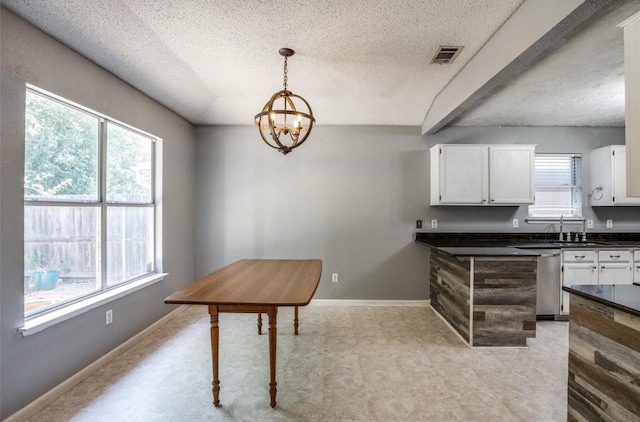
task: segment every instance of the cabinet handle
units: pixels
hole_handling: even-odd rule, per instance
[[[495,199],[491,198],[491,202],[494,202],[494,200]]]
[[[592,271],[594,271],[598,268],[596,266],[592,266]]]
[[[487,202],[486,199],[481,199],[483,200],[480,202],[485,203]]]
[[[587,256],[583,255],[576,255],[575,258],[577,260],[581,260],[585,258]]]
[[[602,271],[606,268],[605,267],[603,264],[601,267],[601,271]]]
[[[610,258],[614,260],[616,260],[620,258],[622,256],[618,255],[610,255]]]

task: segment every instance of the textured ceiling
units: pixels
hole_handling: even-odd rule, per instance
[[[282,57],[277,53],[280,47],[291,47],[297,52],[289,61],[289,89],[309,100],[319,124],[363,124],[420,125],[436,95],[518,7],[524,0],[274,0],[270,1],[192,0],[50,0],[46,1],[2,0],[2,5],[194,123],[201,124],[252,124],[254,117],[274,92],[282,89]],[[428,64],[440,45],[463,45],[464,49],[452,65]]]
[[[614,2],[613,7],[605,11],[567,39],[559,41],[559,46],[541,57],[539,61],[518,77],[450,124],[464,126],[624,126],[625,92],[624,80],[623,31],[616,26],[640,10],[640,0]]]
[[[2,5],[195,124],[252,124],[254,116],[275,91],[282,89],[282,58],[278,53],[279,47],[291,47],[297,52],[289,61],[289,89],[309,100],[319,124],[375,124],[420,126],[435,97],[502,25],[524,0],[243,0],[1,0]],[[566,43],[496,93],[452,122],[457,125],[512,125],[608,126],[624,124],[621,30],[614,25],[640,9],[640,0],[617,0],[627,9],[606,16]],[[465,47],[452,65],[428,64],[440,45],[461,45]]]

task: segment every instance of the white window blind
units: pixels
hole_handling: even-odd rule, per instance
[[[535,163],[535,203],[529,207],[529,217],[538,217],[558,218],[562,215],[566,217],[582,217],[582,162],[580,154],[536,154]]]

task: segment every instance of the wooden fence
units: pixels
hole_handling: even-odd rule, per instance
[[[97,207],[75,206],[25,206],[25,242],[24,246],[25,262],[25,277],[29,277],[31,273],[41,267],[58,267],[63,278],[96,279],[100,258],[99,247],[100,231],[98,214],[101,210]],[[108,207],[107,247],[107,272],[109,281],[114,282],[134,277],[146,273],[152,269],[152,257],[153,209],[138,207]]]

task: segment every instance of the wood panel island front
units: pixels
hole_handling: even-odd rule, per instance
[[[568,421],[640,421],[640,285],[575,285],[562,287],[571,294],[571,312],[569,328]]]
[[[430,246],[430,298],[431,306],[461,337],[470,347],[479,346],[526,346],[526,339],[536,335],[536,273],[538,253],[510,247],[438,247]]]

